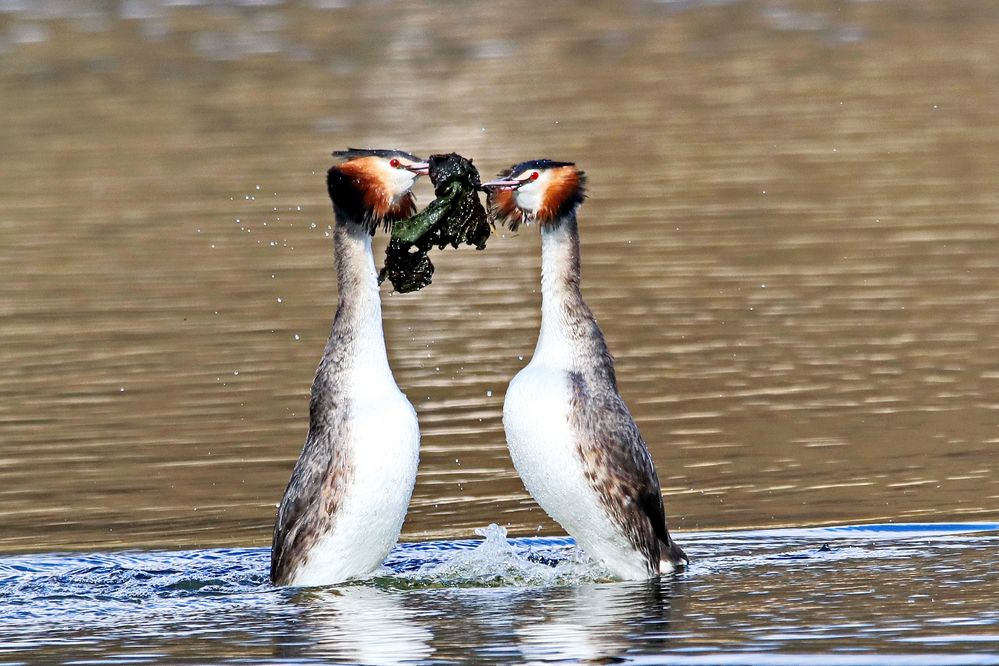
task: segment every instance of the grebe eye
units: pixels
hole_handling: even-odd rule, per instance
[[[529,180],[533,181],[537,179],[540,175],[538,171],[533,171],[535,172],[532,172],[529,178]]]
[[[399,168],[401,163],[400,164],[400,160],[396,158],[392,158],[390,161],[390,166],[393,168]]]

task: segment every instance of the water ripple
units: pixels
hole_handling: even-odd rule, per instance
[[[178,658],[189,648],[224,659],[266,660],[265,654],[302,658],[326,656],[362,663],[437,660],[467,647],[484,662],[499,663],[509,659],[593,659],[624,655],[638,664],[662,655],[683,662],[709,650],[715,663],[739,663],[751,651],[758,663],[837,663],[837,652],[847,648],[887,663],[949,664],[962,655],[980,657],[997,648],[999,613],[992,602],[999,582],[991,566],[999,532],[999,523],[837,525],[823,528],[684,533],[678,536],[693,559],[686,572],[645,583],[601,583],[605,573],[587,561],[567,538],[507,538],[497,525],[481,531],[482,539],[400,544],[371,579],[337,587],[295,590],[269,586],[267,549],[216,549],[170,552],[115,552],[25,555],[0,559],[0,619],[6,636],[0,652],[16,659],[66,650],[89,650],[95,663],[114,662],[120,645],[142,643],[147,649],[129,656],[139,662]],[[897,652],[898,644],[923,644],[921,657]],[[816,652],[800,652],[805,642]]]

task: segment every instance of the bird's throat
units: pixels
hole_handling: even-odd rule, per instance
[[[583,300],[580,288],[580,250],[578,230],[575,215],[571,214],[557,224],[541,226],[542,260],[542,317],[540,334],[535,352],[535,360],[571,370],[586,362],[590,344],[586,343],[595,333],[599,335],[591,311]]]
[[[362,365],[370,369],[388,369],[381,315],[381,305],[372,249],[371,235],[359,224],[338,221],[334,229],[334,247],[338,294],[338,303],[327,353],[346,356],[344,365]]]

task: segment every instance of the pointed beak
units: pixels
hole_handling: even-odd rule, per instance
[[[484,189],[507,190],[514,190],[520,187],[524,182],[512,179],[498,179],[484,183],[480,186]]]
[[[429,162],[417,162],[409,164],[409,165],[405,168],[418,176],[423,175],[429,175]]]

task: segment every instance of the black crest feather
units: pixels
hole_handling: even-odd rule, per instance
[[[407,152],[393,149],[369,149],[347,148],[346,150],[334,151],[331,155],[346,161],[371,156],[383,158],[402,157],[414,162],[420,162],[424,160]]]

